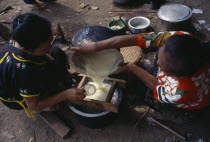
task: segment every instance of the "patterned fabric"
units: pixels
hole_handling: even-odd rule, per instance
[[[167,76],[160,70],[159,69],[158,75],[158,79],[159,83],[155,91],[154,89],[155,98],[157,101],[163,103],[167,103],[175,105],[176,107],[193,110],[200,109],[210,105],[210,95],[208,89],[209,91],[210,77],[210,66],[208,65],[207,65],[201,69],[196,73],[192,76],[180,79],[169,77],[171,76]]]
[[[185,78],[179,79],[165,75],[165,73],[159,69],[158,72],[157,76],[159,83],[154,91],[154,97],[157,102],[169,104],[176,107],[185,109],[194,110],[200,109],[206,107],[210,105],[209,83],[210,81],[210,65],[206,65],[205,67],[201,68],[198,72],[191,76]],[[190,34],[186,32],[169,32],[165,33],[159,32],[161,33],[152,33],[140,34],[137,38],[136,40],[137,44],[143,48],[154,47],[161,47],[167,39],[171,36],[179,34]]]
[[[136,44],[142,48],[157,47],[161,47],[168,38],[174,35],[186,34],[190,34],[188,32],[176,31],[172,32],[166,32],[168,33],[160,32],[157,33],[153,32],[147,33],[143,33],[137,36],[136,40]]]
[[[186,123],[197,119],[207,112],[210,108],[209,106],[201,109],[196,110],[192,110],[180,108],[176,107],[169,103],[161,103],[157,102],[155,98],[154,97],[153,93],[150,89],[146,94],[144,100],[146,104],[156,111],[156,114],[160,116],[164,120],[171,121],[175,123],[181,124],[182,123]]]
[[[5,45],[0,53],[0,100],[2,100],[6,106],[12,109],[19,109],[24,108],[28,116],[34,118],[24,101],[23,97],[35,97],[46,94],[50,94],[52,95],[57,93],[61,91],[60,85],[64,81],[66,76],[68,72],[67,72],[66,68],[62,67],[53,60],[51,60],[45,56],[36,56],[30,55],[24,52],[17,48],[10,45]],[[71,86],[69,83],[69,89]]]

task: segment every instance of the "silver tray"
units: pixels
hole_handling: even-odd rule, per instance
[[[190,18],[192,14],[192,10],[187,6],[180,4],[169,4],[165,5],[161,6],[161,7],[158,11],[158,17],[163,20],[165,21],[172,22],[179,22],[184,21]]]

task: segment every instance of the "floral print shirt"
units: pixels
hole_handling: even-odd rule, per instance
[[[182,78],[180,79],[172,77],[165,75],[165,73],[159,69],[157,76],[159,82],[155,90],[154,91],[154,97],[158,103],[167,103],[175,106],[175,107],[193,110],[200,109],[210,105],[210,95],[209,91],[210,77],[210,65],[205,65],[207,66],[202,67],[198,72],[188,77]],[[177,31],[173,32],[169,32],[165,33],[161,32],[157,33],[151,32],[153,33],[147,33],[138,35],[136,41],[138,46],[143,47],[141,48],[156,47],[160,47],[164,44],[165,40],[169,38],[171,36],[179,34],[190,34],[186,32]]]

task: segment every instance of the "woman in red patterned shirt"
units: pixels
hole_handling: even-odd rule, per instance
[[[140,80],[151,90],[153,91],[152,95],[145,97],[149,98],[148,104],[153,108],[158,111],[169,115],[170,116],[174,115],[175,118],[181,118],[182,120],[186,120],[198,114],[202,111],[206,109],[210,104],[209,81],[210,83],[210,66],[207,62],[207,54],[208,56],[207,48],[204,48],[200,40],[186,32],[172,32],[162,33],[164,32],[152,33],[154,32],[137,35],[132,35],[118,36],[105,40],[97,42],[93,42],[87,39],[83,40],[78,46],[77,48],[73,48],[73,50],[83,52],[94,52],[110,48],[118,48],[137,45],[143,48],[160,47],[158,54],[158,59],[157,63],[158,69],[157,75],[155,77],[136,65],[130,63],[124,66],[119,68],[120,71],[127,71],[131,72]]]

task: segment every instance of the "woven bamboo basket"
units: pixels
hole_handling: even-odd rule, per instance
[[[136,64],[138,62],[139,62],[142,57],[143,53],[141,48],[138,46],[132,46],[130,47],[124,47],[120,49],[121,54],[123,55],[124,61],[125,63],[128,62]]]

